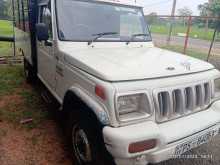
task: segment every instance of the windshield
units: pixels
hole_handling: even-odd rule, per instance
[[[143,13],[141,8],[134,7],[130,7],[119,5],[114,5],[105,3],[97,2],[91,2],[75,0],[57,0],[57,10],[58,32],[60,40],[75,41],[89,41],[94,40],[94,36],[97,34],[104,33],[111,34],[109,35],[103,35],[99,37],[94,41],[150,41],[151,39],[149,31],[145,21]]]

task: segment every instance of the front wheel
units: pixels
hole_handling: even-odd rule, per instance
[[[77,121],[73,122],[75,120],[70,120],[70,125],[71,131],[69,130],[71,133],[70,139],[72,147],[73,156],[75,161],[80,165],[115,165],[113,159],[110,154],[109,154],[105,148],[105,146],[102,135],[102,128],[99,126],[97,121],[91,117],[81,116],[79,120],[78,118]]]
[[[78,164],[88,164],[92,162],[92,150],[90,142],[87,134],[84,130],[80,124],[76,124],[72,129],[72,145],[74,154],[78,162]]]

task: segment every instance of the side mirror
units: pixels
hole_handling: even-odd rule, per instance
[[[47,24],[42,23],[38,23],[37,25],[36,23],[36,27],[37,39],[40,41],[48,41],[49,37],[49,32],[47,31],[49,31],[47,26],[45,25]]]

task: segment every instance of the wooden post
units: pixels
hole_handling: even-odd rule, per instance
[[[192,24],[192,16],[189,16],[188,22],[188,26],[185,39],[184,49],[183,53],[186,54],[186,52],[188,44],[189,36]]]
[[[15,41],[15,11],[14,0],[11,1],[12,5],[12,9],[13,21],[13,41],[14,39],[13,44],[13,56],[17,55],[16,54]]]
[[[205,38],[207,38],[208,34],[209,23],[209,19],[207,17],[205,20]]]
[[[167,40],[167,45],[169,45],[171,38],[173,27],[174,20],[175,18],[174,19],[175,13],[177,0],[173,0],[173,4],[171,16],[171,20],[169,32]]]
[[[208,62],[211,55],[211,53],[215,39],[218,27],[216,26],[213,36],[209,50],[207,60]]]

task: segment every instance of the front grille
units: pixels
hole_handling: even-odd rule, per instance
[[[154,95],[156,108],[156,118],[158,122],[162,122],[170,120],[196,112],[204,109],[210,104],[211,100],[211,84],[210,82],[207,82],[203,83],[187,86],[176,88],[161,90],[157,91]]]

